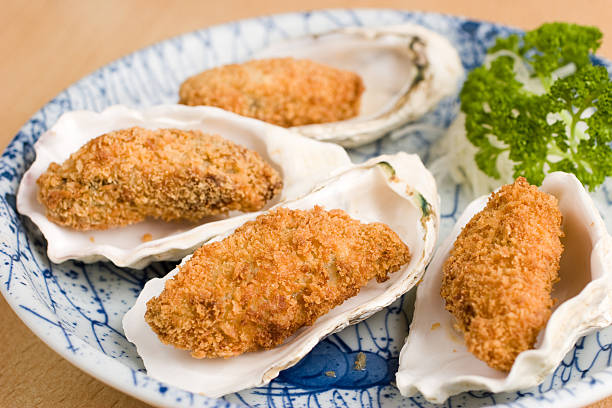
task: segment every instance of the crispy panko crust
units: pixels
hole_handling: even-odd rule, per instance
[[[181,104],[192,105],[211,105],[246,116],[255,118],[280,126],[287,127],[344,120],[358,115],[361,95],[365,89],[360,77],[355,73],[334,68],[307,60],[298,60],[291,58],[253,60],[245,63],[228,65],[205,71],[186,80],[181,86],[179,93]]]
[[[281,176],[255,152],[226,140],[219,136],[206,134],[196,130],[160,129],[152,130],[134,127],[107,133],[89,141],[61,165],[54,163],[38,179],[38,199],[47,209],[47,218],[60,225],[80,230],[105,229],[139,222],[148,217],[158,218],[168,221],[180,219],[197,221],[206,216],[225,213],[231,210],[254,211],[261,209],[282,187]]]
[[[444,264],[441,294],[446,302],[446,309],[456,317],[458,327],[463,333],[468,350],[491,367],[508,372],[518,354],[533,347],[539,332],[547,323],[553,303],[551,296],[552,286],[558,279],[559,264],[563,247],[559,238],[563,236],[561,225],[562,217],[555,197],[539,190],[520,177],[511,185],[506,185],[490,197],[486,207],[469,221],[456,240],[450,256]]]
[[[230,357],[246,352],[272,348],[280,344],[302,326],[313,324],[317,318],[356,294],[374,276],[378,282],[388,280],[388,274],[396,271],[410,260],[410,250],[389,227],[380,223],[363,224],[350,218],[343,210],[326,211],[318,206],[308,211],[280,208],[246,223],[224,240],[206,245],[197,250],[175,277],[167,281],[163,293],[148,302],[145,319],[163,342],[188,351],[196,358]]]

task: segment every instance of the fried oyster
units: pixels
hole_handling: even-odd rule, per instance
[[[548,321],[553,303],[551,296],[552,286],[558,279],[559,264],[563,247],[559,238],[563,236],[561,228],[562,218],[556,197],[538,190],[521,177],[511,185],[504,186],[491,196],[485,208],[469,221],[456,240],[450,256],[444,264],[441,294],[446,302],[446,309],[455,316],[458,328],[464,333],[465,342],[469,351],[492,367],[504,371],[509,371],[517,355],[523,351],[534,347],[538,334]]]
[[[210,105],[284,127],[288,127],[345,120],[358,115],[361,95],[365,89],[360,77],[355,73],[334,68],[311,61],[289,58],[274,58],[248,61],[242,64],[232,64],[211,69],[189,78],[181,85],[179,93],[180,99],[179,103],[189,105]]]
[[[316,319],[354,295],[373,277],[379,282],[387,280],[388,276],[410,260],[410,250],[389,227],[380,223],[363,224],[350,218],[343,210],[326,211],[317,206],[310,210],[294,210],[279,208],[239,227],[234,233],[221,241],[205,245],[196,251],[191,259],[181,266],[178,274],[166,282],[165,289],[159,296],[148,301],[145,320],[163,342],[188,351],[196,358],[230,357],[246,352],[272,348],[282,343],[302,326],[313,324]]]
[[[282,187],[282,180],[279,174],[256,153],[216,135],[206,134],[197,130],[159,129],[152,130],[135,127],[107,133],[89,141],[61,165],[54,163],[38,178],[38,199],[46,208],[47,218],[60,225],[80,230],[104,229],[136,223],[150,217],[168,221],[181,219],[197,221],[207,216],[225,213],[231,210],[254,211],[261,209]]]

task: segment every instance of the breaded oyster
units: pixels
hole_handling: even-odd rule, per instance
[[[509,371],[517,355],[525,350],[533,348],[538,334],[548,321],[553,303],[551,296],[553,283],[558,280],[559,263],[563,247],[559,238],[563,236],[561,225],[562,218],[556,197],[538,190],[521,177],[511,185],[504,186],[491,196],[485,208],[471,219],[458,236],[450,255],[444,264],[441,294],[446,303],[446,309],[455,316],[458,328],[464,333],[465,342],[469,351],[492,367],[504,371]]]
[[[310,210],[294,210],[280,208],[260,216],[236,229],[234,233],[221,241],[203,245],[181,268],[175,277],[167,281],[163,293],[148,301],[145,320],[163,342],[188,351],[196,358],[229,357],[246,352],[272,348],[280,344],[303,326],[313,324],[316,319],[354,295],[373,277],[380,283],[412,258],[409,249],[389,227],[380,223],[363,224],[350,218],[343,210],[326,211],[318,206]]]
[[[153,130],[135,127],[107,133],[89,141],[61,165],[54,163],[38,178],[38,199],[46,208],[46,216],[57,224],[80,230],[105,229],[139,222],[150,216],[167,221],[182,219],[196,221],[211,215],[226,213],[231,210],[254,211],[261,209],[282,187],[281,176],[256,153],[216,135],[205,134],[197,130],[159,129]]]
[[[281,58],[248,61],[241,64],[232,64],[211,69],[189,78],[181,85],[179,93],[181,104],[192,105],[211,105],[246,116],[256,118],[279,126],[288,127],[345,120],[358,115],[361,95],[365,89],[360,77],[355,73],[334,68],[304,59]]]

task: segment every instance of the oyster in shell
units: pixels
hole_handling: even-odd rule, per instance
[[[561,239],[564,246],[559,273],[560,280],[554,285],[552,296],[558,300],[544,329],[540,332],[534,349],[524,351],[518,355],[508,374],[490,367],[467,350],[460,332],[454,328],[455,318],[446,310],[440,293],[443,265],[449,255],[456,238],[465,224],[486,205],[488,197],[483,196],[470,203],[458,221],[449,237],[439,247],[417,292],[414,315],[407,340],[401,352],[396,380],[401,393],[407,396],[420,392],[430,402],[441,403],[452,395],[471,390],[487,390],[493,392],[502,392],[532,387],[542,382],[557,366],[579,338],[596,330],[612,324],[612,239],[590,197],[576,178],[570,174],[555,172],[546,177],[540,190],[553,195],[558,199],[563,221],[562,227],[566,237]]]
[[[226,230],[233,217],[240,217],[245,215],[235,211],[223,216],[212,216],[204,219],[204,223],[172,222],[150,219],[118,229],[79,231],[57,225],[46,218],[44,207],[37,200],[38,187],[36,181],[52,162],[62,163],[72,153],[93,138],[110,131],[137,126],[150,129],[162,128],[193,129],[220,135],[226,139],[259,153],[261,157],[281,174],[284,186],[280,194],[266,205],[265,209],[287,199],[294,199],[306,193],[336,170],[351,165],[348,155],[341,147],[308,139],[279,127],[210,107],[191,107],[176,105],[166,105],[140,110],[133,110],[123,106],[111,107],[100,113],[84,111],[77,111],[64,114],[53,127],[42,135],[35,145],[36,159],[21,181],[17,197],[17,207],[19,212],[30,217],[43,233],[48,243],[47,253],[51,261],[58,263],[70,259],[92,262],[100,260],[110,260],[118,266],[141,268],[154,261],[172,259],[177,260],[192,252],[197,247],[220,232]]]
[[[207,70],[185,80],[179,90],[179,103],[194,106],[200,105],[215,106],[245,116],[254,118],[283,127],[299,126],[345,120],[356,116],[359,112],[360,98],[364,89],[361,78],[355,73],[335,68],[305,59],[281,58],[251,60],[240,64],[231,64]]]
[[[281,175],[255,152],[221,137],[195,130],[167,129],[148,129],[133,127],[107,133],[88,142],[62,164],[53,163],[38,179],[39,192],[38,199],[47,208],[46,217],[57,224],[82,231],[107,229],[142,222],[148,217],[168,221],[187,220],[197,223],[204,218],[234,211],[248,212],[261,210],[267,202],[282,190]]]
[[[366,88],[361,98],[361,111],[357,117],[343,121],[292,127],[295,131],[314,139],[338,143],[346,147],[356,147],[376,140],[389,131],[420,117],[430,110],[443,98],[456,93],[463,70],[457,51],[446,38],[421,26],[413,24],[404,24],[386,27],[350,27],[275,43],[255,53],[252,58],[291,57],[310,60],[359,74]]]
[[[319,205],[328,210],[338,208],[346,211],[351,218],[364,222],[381,222],[387,224],[410,249],[411,260],[398,271],[391,274],[387,281],[378,283],[374,278],[356,295],[317,319],[313,325],[303,327],[281,345],[271,350],[245,353],[231,358],[193,359],[188,352],[162,343],[145,321],[146,302],[164,290],[165,282],[178,272],[177,268],[161,279],[153,279],[146,284],[132,309],[124,316],[123,325],[127,339],[135,344],[149,375],[161,381],[195,392],[214,397],[267,383],[278,375],[280,371],[295,364],[311,350],[322,338],[368,317],[391,303],[417,283],[430,259],[437,238],[439,222],[439,198],[434,180],[416,155],[399,153],[391,156],[380,156],[342,172],[321,184],[310,193],[296,200],[286,202],[281,205],[291,209],[309,209]],[[247,219],[255,219],[256,213],[235,222],[224,234],[213,239],[218,240],[230,234]]]

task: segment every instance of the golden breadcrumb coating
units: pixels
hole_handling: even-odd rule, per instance
[[[246,352],[272,348],[280,344],[302,326],[313,324],[317,318],[358,293],[363,286],[374,277],[380,282],[388,280],[388,274],[396,271],[410,260],[410,250],[389,227],[380,223],[363,224],[350,218],[343,210],[326,211],[318,206],[308,211],[280,208],[246,223],[224,240],[206,245],[197,250],[191,259],[182,266],[178,274],[167,282],[162,293],[148,302],[145,319],[163,342],[190,351],[195,358],[230,357]]]
[[[216,135],[205,134],[197,130],[160,129],[152,130],[134,127],[107,133],[89,141],[61,165],[53,162],[37,181],[39,188],[38,199],[47,209],[47,218],[60,225],[80,230],[105,229],[139,222],[148,217],[158,218],[168,221],[180,219],[197,221],[206,216],[225,213],[231,210],[254,211],[261,209],[282,187],[281,176],[256,153]]]
[[[254,60],[241,64],[233,64],[211,69],[187,79],[181,86],[179,93],[181,104],[192,105],[211,105],[246,116],[255,118],[284,127],[296,126],[345,120],[358,115],[361,95],[365,89],[360,77],[355,73],[334,68],[307,60],[298,60],[291,58],[277,58],[273,59]]]
[[[456,317],[458,327],[463,333],[468,350],[492,367],[504,371],[509,371],[517,355],[523,351],[533,348],[539,332],[547,323],[553,302],[551,298],[552,285],[558,280],[559,263],[563,247],[559,238],[563,236],[561,228],[562,217],[555,197],[539,190],[520,177],[511,185],[506,185],[490,197],[486,207],[469,221],[456,240],[450,256],[444,264],[441,294],[446,302],[446,309]]]

